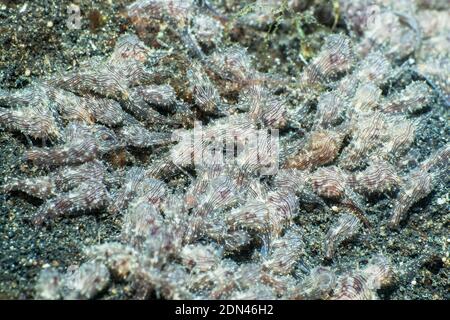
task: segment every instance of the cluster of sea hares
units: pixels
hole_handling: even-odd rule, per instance
[[[311,267],[301,278],[295,271],[305,254],[304,229],[294,221],[298,215],[306,214],[299,206],[305,203],[321,208],[335,220],[325,237],[322,256],[328,260],[347,242],[366,229],[376,232],[365,214],[365,198],[388,193],[394,197],[388,225],[397,229],[414,204],[427,196],[447,179],[449,146],[436,150],[424,161],[408,171],[402,166],[419,130],[427,124],[421,120],[436,101],[448,103],[449,91],[445,76],[433,69],[431,64],[449,65],[448,49],[435,48],[431,62],[418,58],[423,70],[416,70],[420,77],[391,94],[384,90],[389,80],[406,70],[396,62],[420,50],[436,37],[448,43],[448,18],[440,28],[432,28],[413,11],[405,12],[405,2],[381,5],[375,1],[340,2],[349,26],[358,37],[336,34],[327,36],[321,49],[295,79],[283,79],[278,75],[258,72],[258,62],[239,44],[224,46],[222,40],[226,25],[232,23],[248,24],[247,28],[257,28],[273,22],[272,14],[282,1],[257,1],[248,21],[243,17],[233,22],[206,1],[146,0],[130,4],[128,13],[139,32],[144,34],[149,23],[156,20],[170,29],[174,44],[155,50],[132,34],[122,35],[110,57],[92,59],[76,70],[63,75],[37,80],[27,88],[15,91],[0,90],[0,126],[6,130],[22,132],[32,145],[22,159],[49,171],[48,175],[28,178],[6,178],[1,188],[3,192],[21,191],[43,200],[32,221],[38,227],[68,216],[103,210],[122,216],[122,230],[119,240],[85,248],[86,262],[63,273],[51,268],[43,269],[36,286],[37,297],[51,299],[95,298],[113,281],[126,281],[131,284],[137,298],[159,297],[173,299],[377,299],[377,290],[394,283],[396,267],[380,252],[375,252],[365,268],[338,272],[326,266]],[[280,130],[279,170],[270,175],[261,175],[267,163],[260,161],[262,156],[271,152],[271,144],[260,144],[257,149],[245,149],[246,139],[254,130]],[[290,104],[285,96],[290,90],[317,104],[313,123],[303,131],[298,106]],[[247,151],[219,161],[190,162],[196,155],[223,149],[225,139]],[[205,122],[202,128],[205,135],[214,138],[199,144],[173,140],[172,130],[183,128],[185,137],[193,135],[193,124],[196,120]],[[130,166],[123,158],[135,153],[151,154]],[[253,250],[252,258],[244,262],[234,259],[240,252]],[[284,1],[294,11],[297,1]],[[428,15],[446,15],[440,11],[429,10]],[[185,69],[171,70],[172,64]]]

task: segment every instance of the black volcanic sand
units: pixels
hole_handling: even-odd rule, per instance
[[[448,234],[450,215],[447,186],[439,186],[427,197],[414,206],[398,231],[391,231],[385,225],[392,208],[390,199],[368,199],[366,209],[368,218],[372,225],[372,231],[366,230],[353,241],[340,247],[332,263],[324,261],[322,254],[323,239],[334,217],[331,213],[303,207],[296,222],[303,227],[308,252],[303,262],[308,267],[323,264],[342,270],[363,266],[374,253],[384,253],[390,258],[397,272],[396,284],[380,293],[381,299],[449,299],[448,275],[450,262],[449,252],[450,238]],[[66,26],[66,8],[70,1],[10,1],[0,0],[0,83],[2,88],[22,88],[35,78],[74,67],[87,58],[96,55],[106,55],[111,51],[118,36],[133,29],[122,14],[126,1],[72,1],[80,5],[82,14],[82,26],[80,30],[68,30]],[[36,277],[43,267],[54,266],[63,271],[69,266],[84,261],[81,252],[83,247],[116,239],[120,229],[120,216],[112,216],[105,212],[101,212],[60,219],[46,227],[36,228],[28,221],[41,202],[20,193],[0,196],[0,299],[33,299]],[[423,160],[434,150],[446,144],[449,133],[444,106],[440,101],[434,101],[426,115],[425,125],[419,131],[411,152],[412,156],[405,168]],[[44,173],[20,161],[24,151],[28,146],[26,139],[21,135],[0,131],[0,181],[9,176],[34,176]],[[125,299],[132,297],[132,289],[122,283],[114,283],[99,299]],[[414,79],[415,75],[406,73],[395,85]]]

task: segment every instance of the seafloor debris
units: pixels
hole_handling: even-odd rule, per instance
[[[344,270],[318,265],[303,266],[309,244],[305,227],[298,222],[299,217],[322,209],[334,222],[324,228],[321,255],[325,263],[345,253],[344,242],[352,241],[362,228],[370,225],[365,204],[367,198],[377,201],[385,194],[395,197],[390,220],[371,216],[372,232],[382,224],[398,227],[414,204],[431,193],[435,186],[448,181],[448,144],[412,169],[401,166],[413,147],[417,134],[426,124],[421,121],[437,99],[448,98],[448,83],[440,81],[435,85],[428,74],[393,85],[389,82],[405,70],[401,60],[419,53],[422,39],[414,13],[388,7],[375,13],[375,20],[369,19],[369,1],[340,1],[351,34],[336,33],[324,37],[321,48],[299,74],[290,77],[259,71],[258,61],[240,44],[227,42],[232,28],[251,27],[242,17],[230,20],[207,1],[140,0],[128,6],[126,10],[142,39],[153,29],[148,27],[155,19],[172,31],[170,42],[155,48],[131,34],[122,35],[110,56],[92,58],[70,73],[50,76],[18,91],[0,90],[0,128],[34,138],[22,160],[49,174],[26,178],[6,177],[0,191],[14,195],[17,190],[45,201],[37,210],[33,220],[37,227],[69,216],[103,210],[122,218],[122,229],[117,240],[84,249],[87,262],[61,273],[52,269],[44,269],[36,285],[37,297],[48,299],[90,299],[101,293],[110,282],[118,279],[130,283],[136,298],[160,297],[167,299],[376,299],[378,289],[391,284],[396,266],[376,252],[364,269]],[[254,32],[260,32],[277,19],[272,9],[277,8],[281,1],[272,1],[254,12]],[[292,95],[302,96],[302,106],[292,105]],[[111,155],[125,158],[120,165],[112,165]],[[417,71],[430,67],[430,61],[420,60]],[[300,8],[296,1],[289,1],[288,7],[294,10]],[[309,108],[309,120],[297,111]],[[335,219],[332,211],[341,212]],[[50,146],[42,145],[49,138]]]

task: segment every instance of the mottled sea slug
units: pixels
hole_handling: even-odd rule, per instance
[[[3,249],[8,279],[25,276],[14,283],[35,283],[35,298],[50,299],[134,298],[139,299],[360,299],[445,298],[442,285],[448,260],[443,252],[447,245],[445,231],[449,162],[448,125],[445,118],[450,94],[447,9],[449,4],[437,5],[438,1],[343,0],[335,1],[139,0],[132,3],[96,4],[105,16],[98,31],[80,29],[61,32],[56,23],[48,37],[67,61],[58,64],[52,48],[45,49],[53,71],[41,76],[30,72],[9,80],[9,74],[34,66],[7,60],[8,70],[0,70],[0,121],[0,218],[5,232]],[[15,35],[0,43],[11,43],[21,52],[21,38]],[[12,5],[6,4],[5,15],[14,17]],[[38,44],[27,54],[39,56]],[[24,233],[31,242],[22,243]]]

